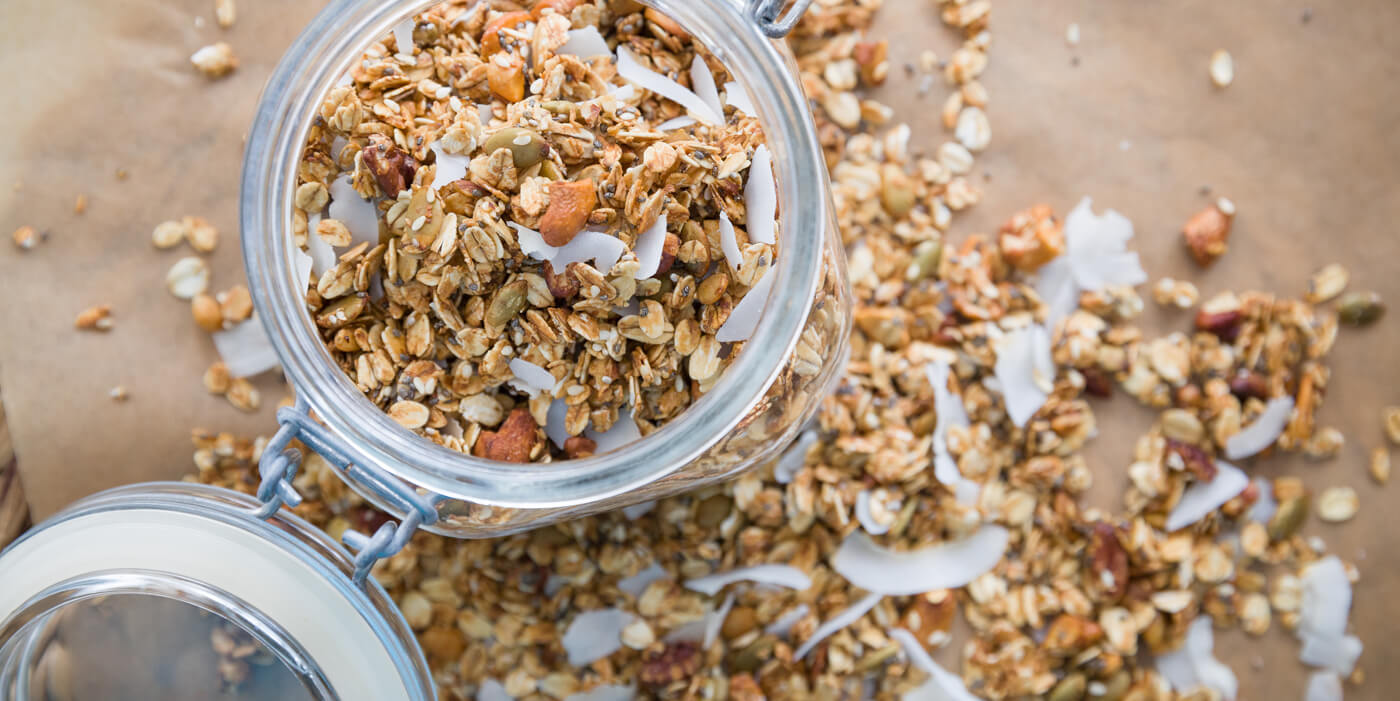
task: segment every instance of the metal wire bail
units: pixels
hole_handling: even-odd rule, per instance
[[[749,12],[763,33],[767,36],[775,39],[784,37],[793,29],[809,7],[813,0],[793,0],[790,8],[785,15],[783,11],[789,0],[750,0],[749,7]]]
[[[256,497],[263,503],[250,514],[261,521],[270,518],[283,506],[296,506],[303,500],[292,484],[302,459],[301,451],[286,447],[294,437],[393,507],[407,514],[402,523],[386,522],[370,537],[348,529],[342,537],[342,543],[354,553],[352,581],[357,585],[364,585],[375,562],[393,555],[402,550],[420,526],[433,524],[437,519],[436,498],[420,494],[400,481],[373,468],[355,465],[340,446],[339,439],[310,417],[309,405],[299,396],[293,406],[280,409],[277,414],[280,428],[264,449],[259,462],[260,483]]]

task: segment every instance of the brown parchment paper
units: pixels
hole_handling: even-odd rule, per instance
[[[0,139],[0,225],[6,233],[27,222],[51,233],[48,242],[26,255],[0,245],[0,384],[27,493],[37,521],[77,497],[120,483],[177,477],[189,470],[191,426],[270,434],[273,406],[287,391],[276,376],[260,379],[264,411],[246,416],[203,391],[198,377],[215,356],[211,343],[164,288],[164,271],[189,250],[155,251],[148,240],[155,223],[186,214],[204,215],[222,229],[224,242],[211,258],[214,291],[243,280],[236,235],[236,202],[242,142],[262,81],[296,33],[321,5],[314,0],[240,1],[236,26],[226,31],[214,25],[210,0],[129,0],[121,3],[8,0],[0,5],[0,63],[7,77],[7,138]],[[1371,288],[1400,305],[1400,234],[1400,63],[1394,37],[1400,26],[1400,3],[1382,0],[1319,4],[1304,23],[1305,3],[1268,0],[1145,2],[998,0],[994,9],[992,64],[984,79],[991,95],[992,145],[977,164],[987,192],[982,203],[956,220],[953,238],[994,228],[1010,212],[1044,200],[1064,214],[1085,194],[1131,217],[1138,231],[1133,244],[1153,278],[1166,275],[1195,281],[1206,296],[1223,289],[1262,289],[1297,295],[1314,268],[1335,260],[1351,268],[1354,288]],[[1377,489],[1366,479],[1366,454],[1382,441],[1379,409],[1400,402],[1400,320],[1394,313],[1372,329],[1344,331],[1331,358],[1334,372],[1321,422],[1343,428],[1349,441],[1340,458],[1320,464],[1276,457],[1246,466],[1256,474],[1300,473],[1313,489],[1349,483],[1361,492],[1361,515],[1342,527],[1311,520],[1305,528],[1361,567],[1351,625],[1366,643],[1364,686],[1347,689],[1348,698],[1391,698],[1400,680],[1395,631],[1400,614],[1395,510],[1397,485]],[[928,2],[889,0],[875,32],[891,39],[892,79],[879,96],[913,127],[913,145],[930,151],[948,137],[937,117],[946,88],[939,83],[924,97],[902,68],[927,47],[945,58],[954,46]],[[1276,626],[1260,640],[1234,632],[1218,634],[1216,649],[1241,678],[1241,698],[1299,698],[1306,678],[1293,637]],[[1133,441],[1153,415],[1122,396],[1097,405],[1101,434],[1091,450],[1098,505],[1114,509]],[[1218,194],[1239,205],[1230,253],[1208,272],[1194,268],[1179,245],[1179,224]],[[243,63],[230,78],[210,82],[190,69],[188,54],[217,39],[230,42]],[[116,328],[106,335],[73,331],[73,315],[97,302],[113,304]],[[1207,80],[1207,57],[1216,48],[1229,49],[1236,61],[1236,84],[1219,91]],[[1189,329],[1189,312],[1163,312],[1149,303],[1145,323],[1154,332]],[[116,405],[105,393],[117,383],[130,388],[131,401]],[[1064,30],[1073,21],[1082,28],[1079,46],[1067,46]],[[89,195],[89,212],[76,216],[71,208],[77,193]]]

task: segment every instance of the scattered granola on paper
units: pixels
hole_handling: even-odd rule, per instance
[[[970,173],[987,133],[966,110],[987,103],[977,77],[987,65],[989,2],[941,2],[941,17],[966,38],[946,64],[948,142],[928,156],[910,151],[911,132],[859,92],[887,76],[886,46],[863,35],[879,3],[817,3],[790,38],[826,153],[857,306],[848,373],[811,430],[775,465],[724,484],[650,505],[492,540],[464,541],[423,534],[374,570],[414,628],[445,698],[738,698],[1026,698],[1119,700],[1235,698],[1236,674],[1215,658],[1213,628],[1238,627],[1254,636],[1278,626],[1299,636],[1301,661],[1319,670],[1310,686],[1359,685],[1362,642],[1346,633],[1355,570],[1308,537],[1315,500],[1320,519],[1342,520],[1355,511],[1355,491],[1334,488],[1313,496],[1296,477],[1251,476],[1252,464],[1281,451],[1331,456],[1341,436],[1316,422],[1330,374],[1325,361],[1338,332],[1340,311],[1262,292],[1219,293],[1201,302],[1180,282],[1153,288],[1163,302],[1197,310],[1178,332],[1150,339],[1135,325],[1144,275],[1126,244],[1133,226],[1114,211],[1095,214],[1086,200],[1062,221],[1046,204],[1010,216],[997,235],[944,240],[951,218],[981,199]],[[1080,451],[1096,432],[1095,409],[1134,400],[1159,414],[1130,456],[1121,506],[1112,513],[1080,504],[1095,475]],[[337,538],[349,528],[369,533],[384,522],[313,453],[295,481],[305,501],[294,510]],[[258,484],[256,461],[266,441],[195,431],[195,479],[251,493]],[[1217,206],[1193,227],[1204,260],[1222,254],[1233,208]],[[511,435],[530,418],[497,403],[486,450],[519,451]],[[410,193],[425,167],[398,182],[409,149],[396,141],[379,172]],[[407,425],[431,425],[432,411],[391,391],[388,411]],[[959,617],[971,631],[948,669],[929,653],[952,642]],[[680,34],[664,17],[645,11],[636,24],[649,36]],[[428,41],[440,27],[431,15],[411,29]],[[367,170],[356,170],[356,186],[383,187]],[[227,391],[227,377],[211,371],[211,391]],[[325,193],[310,187],[306,202],[325,207]],[[502,29],[501,41],[532,39]],[[326,241],[344,240],[338,228],[328,227]],[[530,154],[533,136],[515,144]]]

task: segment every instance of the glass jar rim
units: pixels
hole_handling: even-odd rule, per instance
[[[739,1],[647,0],[643,3],[675,19],[728,68],[736,81],[748,91],[771,151],[782,212],[779,223],[780,246],[771,275],[777,275],[767,305],[743,351],[708,393],[667,424],[641,440],[600,456],[526,466],[484,460],[439,446],[400,427],[364,397],[330,357],[305,308],[305,288],[294,280],[294,246],[291,232],[293,192],[303,141],[325,93],[374,40],[389,33],[394,24],[440,0],[335,0],[318,14],[293,43],[266,84],[249,134],[243,169],[240,212],[245,267],[258,315],[292,384],[358,463],[372,465],[431,492],[486,505],[519,508],[556,508],[588,503],[624,493],[661,478],[698,457],[733,430],[762,399],[796,345],[822,277],[822,239],[829,217],[825,164],[805,97],[779,44],[763,35]]]

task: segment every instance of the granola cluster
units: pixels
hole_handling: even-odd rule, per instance
[[[1066,239],[1119,223],[1081,207],[1062,219],[1046,204],[1012,215],[994,236],[970,236],[954,246],[943,237],[952,217],[981,198],[972,178],[976,151],[989,145],[979,75],[987,63],[989,3],[947,0],[939,8],[966,41],[947,62],[926,61],[950,86],[946,123],[954,137],[927,155],[910,150],[910,130],[856,91],[887,78],[886,45],[863,37],[879,2],[818,2],[790,39],[823,138],[857,306],[847,373],[811,428],[775,464],[728,483],[650,504],[492,540],[463,541],[422,534],[375,570],[417,633],[444,698],[664,698],[813,699],[925,697],[1120,701],[1231,698],[1237,680],[1211,653],[1211,628],[1236,626],[1255,637],[1278,627],[1301,636],[1304,662],[1322,668],[1308,686],[1336,690],[1362,681],[1360,640],[1345,634],[1351,584],[1359,574],[1306,534],[1309,516],[1342,522],[1356,513],[1356,492],[1343,486],[1311,495],[1296,476],[1249,477],[1248,462],[1294,450],[1322,460],[1337,455],[1343,434],[1316,421],[1330,375],[1325,361],[1342,321],[1373,322],[1382,312],[1373,295],[1353,292],[1335,309],[1322,306],[1346,288],[1345,271],[1319,276],[1303,301],[1260,292],[1223,293],[1198,304],[1196,289],[1168,280],[1153,288],[1156,299],[1197,312],[1190,329],[1149,339],[1133,322],[1145,307],[1126,259],[1096,284],[1065,278],[1083,265]],[[386,518],[363,503],[324,461],[312,455],[294,485],[307,499],[294,510],[336,537],[349,528],[370,532]],[[1119,406],[1127,398],[1161,413],[1124,466],[1090,466],[1082,451],[1096,433],[1095,409]],[[196,431],[197,479],[252,492],[262,442]],[[1096,476],[1127,475],[1121,507],[1111,512],[1081,504]],[[1378,446],[1370,470],[1379,484],[1389,479],[1389,448]],[[945,672],[928,653],[956,644],[961,664]],[[1400,407],[1384,418],[1391,439],[1400,443]],[[945,565],[910,572],[912,561]]]
[[[372,48],[325,100],[308,137],[299,172],[294,229],[316,263],[306,302],[335,360],[369,398],[400,424],[443,446],[499,461],[544,461],[592,454],[596,435],[632,421],[642,436],[675,417],[712,386],[741,349],[745,332],[724,333],[737,307],[771,267],[777,251],[774,199],[753,192],[772,189],[771,161],[758,120],[735,105],[748,103],[721,64],[670,19],[629,1],[544,0],[524,3],[441,3],[406,23]]]

